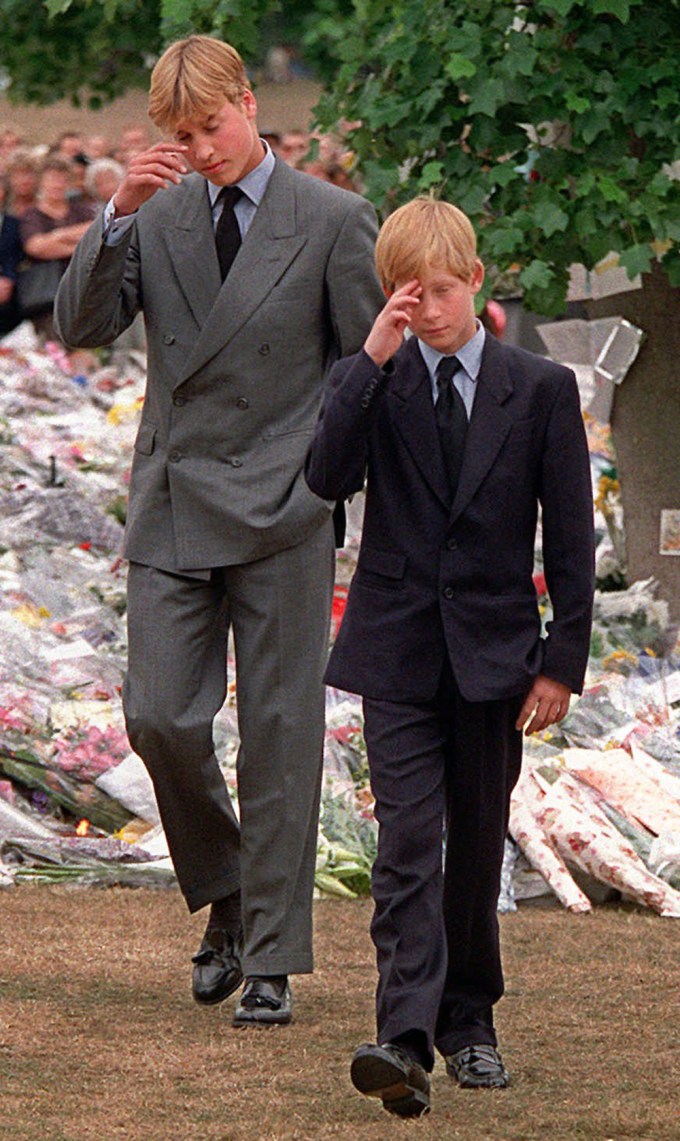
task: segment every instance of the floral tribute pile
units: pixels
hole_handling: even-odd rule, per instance
[[[143,398],[144,354],[67,354],[55,344],[39,349],[28,324],[0,342],[0,885],[11,886],[26,880],[164,886],[175,882],[150,783],[141,761],[128,751],[120,699],[125,657],[125,580],[120,554],[132,446]],[[587,688],[560,726],[527,743],[524,772],[513,798],[500,907],[510,911],[524,898],[549,893],[574,912],[584,912],[612,892],[667,916],[680,916],[680,663],[665,603],[655,598],[654,582],[623,585],[616,477],[607,432],[591,430],[600,582],[610,588],[597,593]],[[360,700],[329,689],[317,871],[317,891],[349,898],[368,894],[377,833],[363,740]],[[361,532],[362,496],[349,505],[349,539],[339,558],[331,637],[340,626]],[[214,728],[227,784],[235,797],[238,742],[235,683]],[[539,544],[535,583],[546,622],[550,607],[541,570]]]

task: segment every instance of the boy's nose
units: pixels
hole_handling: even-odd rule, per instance
[[[211,157],[213,149],[210,140],[206,138],[198,140],[195,145],[195,151],[196,155],[201,161],[205,161]]]

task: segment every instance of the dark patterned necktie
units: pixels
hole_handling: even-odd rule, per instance
[[[468,422],[464,401],[452,382],[452,377],[460,366],[459,361],[455,356],[441,358],[436,372],[437,398],[435,406],[435,417],[448,478],[452,503],[455,498],[462,461]]]
[[[223,203],[223,208],[215,232],[215,239],[222,280],[227,276],[241,244],[241,235],[234,209],[235,204],[244,194],[238,186],[227,186],[222,189],[218,197]]]

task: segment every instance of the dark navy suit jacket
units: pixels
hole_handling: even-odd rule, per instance
[[[326,499],[345,499],[367,486],[361,547],[345,614],[327,669],[326,683],[378,700],[427,701],[435,693],[447,653],[463,698],[472,701],[497,700],[524,694],[539,671],[580,693],[588,657],[594,578],[593,504],[589,458],[574,372],[542,357],[500,343],[487,333],[457,493],[451,506],[435,421],[430,378],[415,338],[409,339],[383,370],[363,352],[338,361],[330,374],[326,397],[305,465],[309,488]],[[541,514],[544,569],[554,614],[544,638],[532,577],[539,506]]]
[[[18,268],[23,256],[23,251],[20,236],[19,221],[11,215],[3,215],[0,227],[0,276],[4,276],[16,281],[18,273]]]
[[[23,257],[23,249],[20,236],[19,221],[14,216],[4,214],[0,223],[0,276],[6,277],[16,282],[18,274],[18,267]],[[0,335],[9,331],[19,322],[20,314],[15,290],[9,302],[0,306]]]

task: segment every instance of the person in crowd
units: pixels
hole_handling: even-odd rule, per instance
[[[295,128],[284,132],[282,136],[278,155],[290,166],[297,168],[309,151],[310,143],[310,137],[308,132],[299,128]]]
[[[319,408],[327,369],[336,358],[359,349],[383,300],[372,258],[378,224],[368,201],[300,174],[275,157],[257,133],[257,103],[240,56],[232,46],[199,34],[170,46],[153,69],[149,116],[166,138],[131,159],[125,176],[102,218],[81,241],[60,286],[56,305],[57,327],[68,346],[94,346],[110,342],[143,310],[149,351],[147,388],[132,470],[125,547],[128,562],[128,660],[123,699],[130,743],[149,768],[181,890],[192,913],[209,906],[207,926],[193,966],[192,995],[202,1005],[220,1003],[245,983],[232,1019],[237,1026],[284,1024],[293,1019],[289,975],[312,971],[312,905],[324,733],[323,669],[326,661],[334,574],[332,504],[308,491],[302,467]],[[240,740],[237,820],[215,752],[212,725],[227,693],[227,652],[230,629],[234,636]]]
[[[97,208],[103,207],[114,195],[125,175],[125,170],[122,165],[112,158],[105,157],[96,159],[89,164],[85,177],[85,191],[90,201],[94,203]]]
[[[14,150],[7,164],[7,204],[10,211],[16,218],[22,218],[27,211],[36,205],[40,168],[40,160],[30,148],[23,146]]]
[[[281,139],[282,137],[279,131],[272,129],[262,129],[259,136],[266,142],[272,152],[276,155],[280,154]]]
[[[49,153],[62,156],[67,159],[71,160],[84,153],[84,145],[80,134],[73,130],[66,130],[61,133],[53,144],[49,147]]]
[[[24,144],[24,140],[21,133],[17,128],[10,124],[0,124],[0,173],[6,171],[8,162],[15,150]]]
[[[89,160],[84,153],[80,152],[71,158],[71,180],[68,195],[69,199],[74,202],[79,201],[84,204],[88,205],[92,208],[94,204],[92,200],[89,196],[86,189],[86,181],[87,171],[90,164]]]
[[[101,159],[111,157],[112,146],[109,137],[103,134],[93,134],[86,137],[83,142],[83,151],[87,158],[92,162]]]
[[[133,157],[147,151],[151,145],[150,133],[145,124],[131,124],[123,129],[113,149],[112,156],[126,168]]]
[[[375,251],[379,275],[389,298],[359,353],[335,364],[305,468],[310,490],[323,498],[345,500],[366,485],[365,513],[357,568],[326,673],[328,684],[363,695],[364,730],[379,836],[372,881],[374,909],[371,931],[377,954],[377,1041],[356,1048],[350,1070],[354,1086],[399,1117],[418,1117],[430,1109],[430,1081],[435,1049],[444,1057],[448,1075],[462,1088],[504,1088],[510,1079],[497,1047],[493,1011],[504,990],[496,914],[510,796],[521,767],[522,734],[540,731],[567,715],[571,694],[582,690],[589,649],[594,580],[593,510],[589,457],[575,376],[567,367],[497,341],[475,317],[475,301],[485,277],[471,222],[455,205],[421,197],[394,211],[383,225]],[[532,576],[539,506],[542,512],[542,548],[553,614],[544,637]]]
[[[20,220],[21,237],[27,258],[27,273],[33,263],[56,262],[63,273],[77,244],[89,227],[94,215],[92,204],[72,199],[68,196],[72,185],[72,163],[62,156],[54,155],[46,158],[40,170],[38,182],[36,205],[26,210]],[[45,338],[54,337],[54,329],[52,315],[54,296],[39,308],[31,311],[30,317],[38,333]],[[19,288],[21,305],[25,304],[21,297],[21,276]]]
[[[16,294],[16,283],[20,264],[23,257],[23,250],[20,233],[19,220],[5,210],[8,194],[8,181],[6,176],[0,175],[0,337],[4,336],[19,324],[21,317]]]

